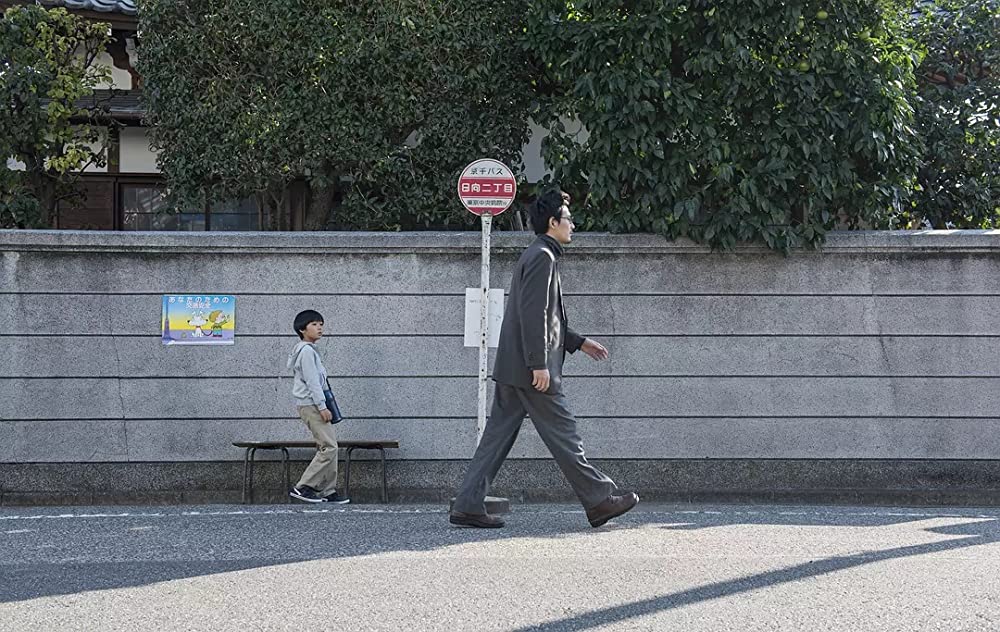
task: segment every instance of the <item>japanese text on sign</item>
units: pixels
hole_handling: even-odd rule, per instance
[[[469,193],[496,194],[507,194],[512,196],[514,193],[514,187],[511,183],[486,181],[484,182],[473,182],[465,181],[461,183],[460,193],[464,195]]]
[[[506,170],[502,167],[489,166],[487,167],[472,167],[469,171],[469,175],[481,175],[502,176],[506,176]]]

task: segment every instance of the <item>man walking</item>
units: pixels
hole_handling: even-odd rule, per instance
[[[558,190],[549,190],[528,207],[531,224],[538,237],[522,254],[515,268],[501,331],[493,375],[496,384],[493,406],[480,443],[471,461],[450,515],[450,522],[457,525],[488,528],[503,527],[504,520],[486,513],[484,501],[490,486],[512,446],[526,414],[530,416],[539,435],[550,451],[585,509],[590,525],[597,527],[633,508],[639,497],[631,492],[618,494],[614,481],[590,464],[585,457],[575,418],[569,409],[562,388],[562,370],[565,353],[580,350],[597,361],[608,358],[608,350],[595,341],[582,337],[569,328],[563,305],[558,264],[565,244],[570,243],[574,226],[569,209],[570,196]]]

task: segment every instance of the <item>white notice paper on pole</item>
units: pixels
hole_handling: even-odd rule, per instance
[[[482,288],[466,288],[465,305],[465,322],[464,347],[480,347],[480,303],[479,298],[482,292]],[[504,289],[489,289],[488,346],[494,348],[498,346],[504,310]]]

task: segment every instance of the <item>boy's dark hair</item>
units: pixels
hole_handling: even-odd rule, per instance
[[[548,231],[550,217],[561,222],[561,206],[570,204],[570,196],[558,188],[552,188],[539,195],[527,208],[528,218],[535,233],[541,235]]]
[[[312,310],[304,310],[296,315],[293,323],[294,329],[300,339],[304,338],[302,333],[310,323],[315,322],[324,323],[324,318],[318,311]]]

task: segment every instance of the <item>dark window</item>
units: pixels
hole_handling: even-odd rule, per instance
[[[153,231],[204,230],[204,213],[172,213],[168,211],[165,187],[146,184],[121,184],[122,230]]]
[[[260,216],[255,202],[251,199],[227,203],[214,203],[208,209],[198,211],[170,212],[168,204],[165,186],[149,184],[121,184],[122,230],[151,231],[252,231],[259,230]]]
[[[210,231],[256,231],[260,229],[260,215],[255,201],[251,197],[243,200],[224,203],[213,203],[210,209]]]

